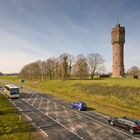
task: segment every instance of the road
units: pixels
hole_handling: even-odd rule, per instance
[[[46,139],[53,140],[140,140],[140,135],[130,135],[127,131],[113,127],[109,126],[107,121],[108,117],[90,110],[86,111],[80,111],[70,108],[70,103],[48,95],[46,94],[36,93],[32,91],[30,91],[30,93],[21,93],[20,98],[18,99],[13,99],[11,100],[16,107],[23,113],[24,113],[34,126],[41,130],[46,136]],[[25,91],[29,92],[29,90]]]

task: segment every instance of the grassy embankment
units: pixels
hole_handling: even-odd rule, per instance
[[[43,82],[35,81],[25,81],[24,86],[26,86],[38,91],[44,92],[68,101],[77,101],[81,100],[86,102],[88,106],[89,107],[95,109],[95,111],[111,116],[128,116],[140,119],[140,80],[133,79],[107,78],[106,79],[86,80],[70,80],[66,81],[60,80],[48,80]],[[0,77],[0,79],[2,79],[9,80],[14,82],[19,83],[19,78],[17,77]]]
[[[0,93],[0,140],[11,140],[9,139],[14,140],[31,140],[31,137],[29,131],[29,125],[25,123],[25,120],[23,118],[21,119],[20,115],[7,99]]]

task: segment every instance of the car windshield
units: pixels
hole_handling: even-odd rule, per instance
[[[137,120],[132,118],[126,117],[125,116],[126,119],[131,121],[138,125],[139,127],[140,125],[140,121]]]
[[[11,94],[19,94],[19,88],[15,88],[10,90]]]
[[[139,127],[140,125],[140,121],[137,121],[136,123]]]

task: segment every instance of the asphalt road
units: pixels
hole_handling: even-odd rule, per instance
[[[101,114],[99,114],[92,110],[84,111],[80,111],[70,108],[70,103],[48,95],[47,94],[43,94],[35,93],[31,90],[29,94],[25,93],[21,93],[20,98],[18,99],[13,99],[11,100],[18,109],[27,116],[27,117],[32,124],[43,132],[46,137],[46,139],[53,140],[140,140],[140,134],[134,135],[130,135],[127,131],[113,127],[109,126],[107,121],[108,117]],[[29,92],[28,88],[27,91]]]

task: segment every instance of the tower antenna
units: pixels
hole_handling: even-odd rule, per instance
[[[117,14],[117,24],[119,24],[119,16]]]

